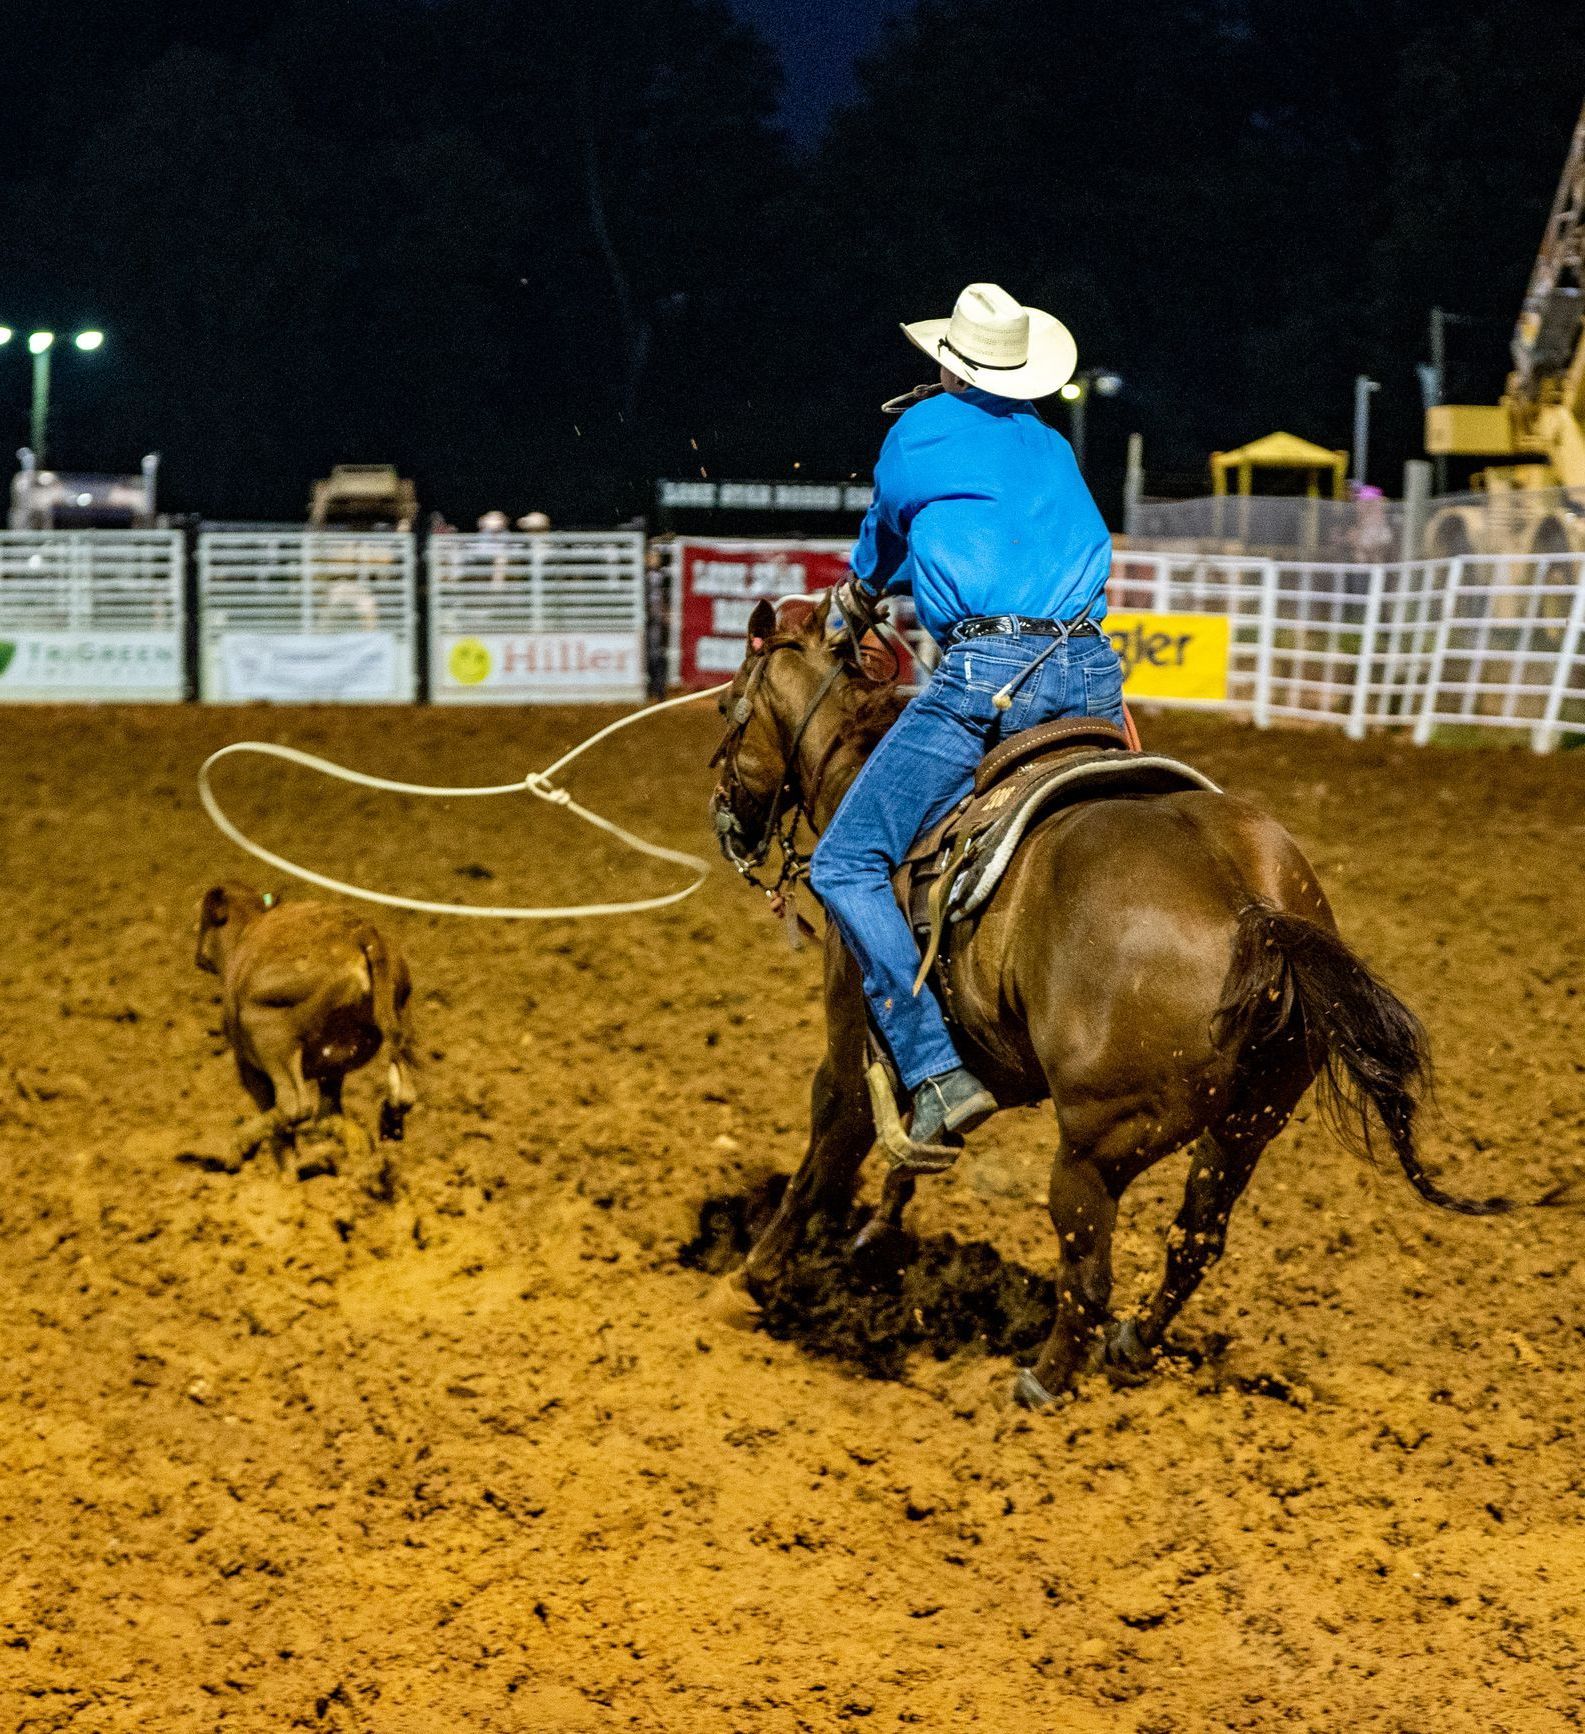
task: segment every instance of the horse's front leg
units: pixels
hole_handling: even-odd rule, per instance
[[[894,1253],[907,1244],[902,1224],[905,1212],[914,1195],[916,1184],[914,1176],[895,1168],[887,1175],[877,1208],[855,1237],[850,1250],[855,1254],[879,1254]]]
[[[847,1211],[863,1161],[874,1141],[875,1130],[864,1074],[866,1028],[860,975],[833,925],[828,925],[825,946],[825,1001],[827,1020],[827,1051],[816,1074],[811,1091],[811,1135],[804,1159],[789,1183],[777,1211],[752,1248],[743,1267],[728,1280],[722,1300],[738,1313],[752,1308],[750,1288],[774,1281],[800,1243],[812,1218]]]
[[[859,1170],[876,1137],[867,1092],[856,1066],[826,1054],[816,1075],[811,1096],[812,1130],[806,1155],[789,1183],[775,1215],[750,1252],[742,1271],[745,1280],[759,1285],[775,1279],[799,1245],[809,1224],[817,1216],[845,1216],[855,1189]]]

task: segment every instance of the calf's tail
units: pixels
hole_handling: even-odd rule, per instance
[[[1416,1015],[1362,963],[1338,935],[1315,923],[1257,902],[1240,911],[1231,964],[1213,1026],[1217,1041],[1248,1042],[1275,1035],[1297,1022],[1317,1072],[1317,1100],[1324,1116],[1345,1147],[1370,1159],[1378,1122],[1412,1187],[1428,1202],[1446,1210],[1481,1216],[1506,1213],[1518,1205],[1504,1196],[1473,1200],[1444,1191],[1426,1173],[1416,1151],[1415,1127],[1418,1109],[1431,1084],[1426,1034]],[[1535,1202],[1559,1202],[1555,1191]]]
[[[377,928],[367,927],[361,932],[360,945],[369,973],[373,1019],[394,1057],[411,1062],[405,1017],[396,999],[396,971],[388,944]]]

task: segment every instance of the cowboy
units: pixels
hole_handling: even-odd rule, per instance
[[[1050,314],[1022,305],[998,285],[978,282],[963,290],[950,317],[903,325],[908,340],[939,364],[941,380],[887,406],[904,406],[877,459],[874,496],[833,610],[856,642],[874,621],[882,595],[911,592],[917,617],[944,654],[925,691],[909,704],[858,774],[814,852],[810,882],[860,966],[867,1005],[914,1105],[909,1138],[937,1161],[995,1111],[992,1092],[964,1066],[929,984],[912,991],[920,953],[892,890],[891,876],[915,839],[969,793],[978,763],[998,736],[1068,716],[1094,716],[1122,725],[1122,667],[1102,631],[1111,541],[1065,438],[1039,418],[1032,401],[1057,392],[1074,374],[1077,348],[1068,330]]]

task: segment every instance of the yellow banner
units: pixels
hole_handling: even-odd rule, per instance
[[[1224,615],[1110,612],[1102,624],[1123,664],[1125,696],[1139,699],[1160,698],[1223,700],[1227,695],[1230,622]]]

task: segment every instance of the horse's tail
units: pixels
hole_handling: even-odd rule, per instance
[[[1468,1199],[1445,1192],[1428,1177],[1416,1154],[1415,1125],[1420,1101],[1430,1090],[1430,1066],[1426,1034],[1416,1015],[1364,965],[1335,932],[1266,904],[1252,902],[1239,913],[1232,960],[1212,1029],[1218,1042],[1250,1043],[1289,1032],[1305,1042],[1317,1073],[1317,1100],[1324,1117],[1346,1148],[1367,1159],[1374,1157],[1373,1111],[1410,1183],[1425,1200],[1442,1208],[1471,1215],[1493,1215],[1515,1209],[1516,1201],[1505,1198]]]

